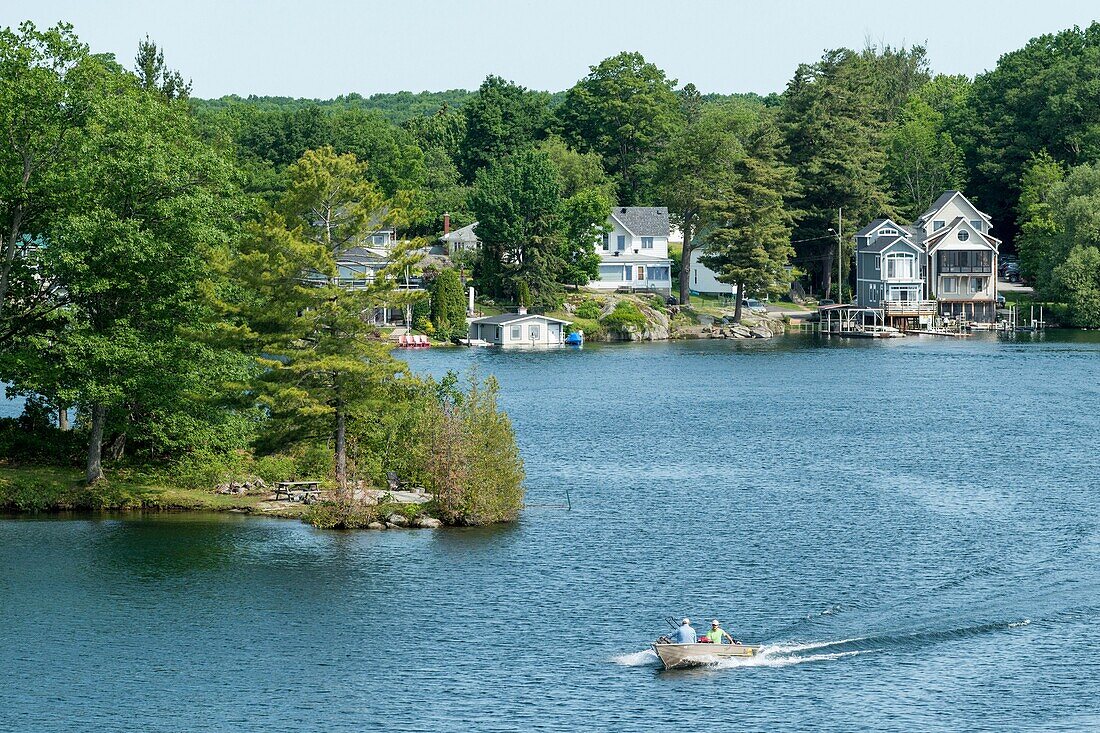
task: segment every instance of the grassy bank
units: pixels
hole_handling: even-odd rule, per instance
[[[77,469],[49,466],[15,466],[0,464],[0,510],[20,512],[45,512],[70,510],[143,509],[259,512],[263,497],[242,495],[220,495],[207,490],[172,487],[149,475],[120,470],[91,488],[82,482],[82,473]],[[282,516],[303,514],[304,507],[296,508],[288,511],[263,512]]]

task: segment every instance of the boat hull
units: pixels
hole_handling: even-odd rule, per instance
[[[758,645],[701,643],[689,644],[655,643],[652,648],[663,664],[665,669],[675,669],[716,664],[726,659],[754,657],[762,648]]]

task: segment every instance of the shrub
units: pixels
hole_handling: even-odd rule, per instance
[[[601,320],[602,325],[606,328],[613,331],[640,331],[645,329],[647,319],[634,303],[621,299],[615,306],[613,311]]]
[[[414,329],[423,332],[427,331],[427,328],[431,326],[431,306],[428,298],[421,297],[412,303],[412,321]]]
[[[497,405],[498,385],[492,377],[479,384],[476,375],[471,375],[466,394],[454,388],[455,380],[452,372],[441,386],[440,397],[429,406],[431,416],[430,449],[427,456],[426,472],[439,517],[448,524],[478,525],[514,520],[522,506],[524,469],[510,421]]]
[[[445,338],[461,335],[465,331],[466,303],[461,282],[458,273],[452,269],[445,269],[438,274],[432,286],[430,312],[431,321],[439,335]]]
[[[320,502],[311,505],[305,517],[306,521],[316,527],[324,529],[356,529],[365,528],[369,523],[379,519],[380,513],[376,506],[357,503],[344,504],[335,502]]]
[[[184,488],[209,489],[220,484],[244,479],[252,473],[251,456],[243,452],[219,453],[199,450],[186,455],[179,459],[168,469],[166,478],[171,482]]]
[[[575,312],[577,317],[590,320],[598,320],[601,315],[601,310],[599,305],[596,301],[590,300],[584,300],[577,308]]]

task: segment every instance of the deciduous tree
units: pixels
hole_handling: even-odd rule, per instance
[[[674,91],[675,81],[668,79],[663,71],[636,52],[624,52],[590,68],[590,73],[567,92],[559,116],[566,139],[586,151],[594,151],[600,154],[609,172],[618,182],[618,205],[637,205],[645,203],[651,193],[649,185],[653,176],[656,156],[669,141],[682,121],[680,101]]]

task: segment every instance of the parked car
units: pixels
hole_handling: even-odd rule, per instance
[[[742,308],[748,308],[752,313],[763,314],[767,312],[765,304],[758,300],[750,298],[742,299]]]
[[[1002,279],[1011,282],[1019,282],[1021,278],[1019,264],[1016,262],[1007,262],[1002,265],[1000,274]]]
[[[1001,295],[997,295],[996,300],[996,308],[1006,308],[1006,301],[1005,296]]]
[[[835,301],[831,299],[825,298],[827,299],[822,299],[818,301],[818,307],[835,305]]]

